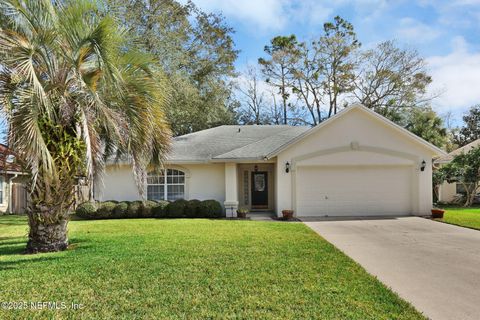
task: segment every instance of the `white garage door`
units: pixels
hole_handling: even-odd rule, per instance
[[[411,184],[412,168],[407,166],[359,167],[344,166],[340,167],[322,167],[318,166],[306,167],[297,167],[296,188],[297,216],[358,216],[381,215],[406,215],[411,214]]]

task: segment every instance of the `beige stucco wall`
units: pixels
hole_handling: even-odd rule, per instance
[[[296,167],[305,166],[352,165],[361,166],[392,165],[390,166],[410,165],[412,173],[411,185],[412,195],[412,214],[427,214],[431,208],[432,204],[432,152],[421,145],[392,128],[388,125],[359,109],[354,109],[336,119],[314,133],[284,150],[277,157],[277,174],[276,185],[277,215],[284,209],[295,209],[295,201]],[[285,173],[285,164],[287,160],[292,166],[290,173]],[[422,173],[419,167],[422,160],[426,162],[426,169]]]
[[[131,166],[129,165],[108,165],[102,178],[96,181],[94,188],[94,195],[96,200],[103,201],[109,200],[126,201],[140,200],[140,195],[136,186]]]
[[[184,171],[186,174],[185,199],[197,199],[201,200],[214,199],[223,204],[225,200],[225,164],[183,164],[181,165],[167,165],[167,168],[172,168]],[[130,165],[109,165],[104,175],[103,181],[98,181],[95,185],[95,198],[100,201],[110,200],[127,201],[139,200],[140,196],[134,180],[132,170]]]
[[[214,199],[218,201],[222,204],[225,200],[225,164],[221,163],[216,163],[214,164],[198,164],[184,165],[180,166],[189,170],[189,178],[187,178],[187,193],[188,199],[197,199],[201,200]]]

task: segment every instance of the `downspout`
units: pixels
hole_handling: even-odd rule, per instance
[[[13,199],[12,198],[12,191],[13,179],[17,178],[18,177],[18,173],[17,173],[12,176],[14,177],[9,178],[9,187],[8,198],[8,202],[7,213],[9,214],[13,213],[11,212]]]

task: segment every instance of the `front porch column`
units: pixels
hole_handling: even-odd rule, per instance
[[[238,207],[239,202],[238,201],[238,187],[237,176],[238,178],[237,169],[237,163],[225,163],[225,200],[224,204],[226,212],[226,217],[236,217],[237,215],[236,211]]]

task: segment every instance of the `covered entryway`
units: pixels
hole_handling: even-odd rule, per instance
[[[248,209],[251,211],[272,211],[275,209],[274,192],[275,183],[274,174],[274,163],[250,163],[246,164],[238,164],[238,191],[239,207]]]
[[[297,216],[335,216],[410,215],[412,211],[412,178],[414,170],[412,166],[403,165],[345,166],[298,166],[296,176],[296,202]]]

